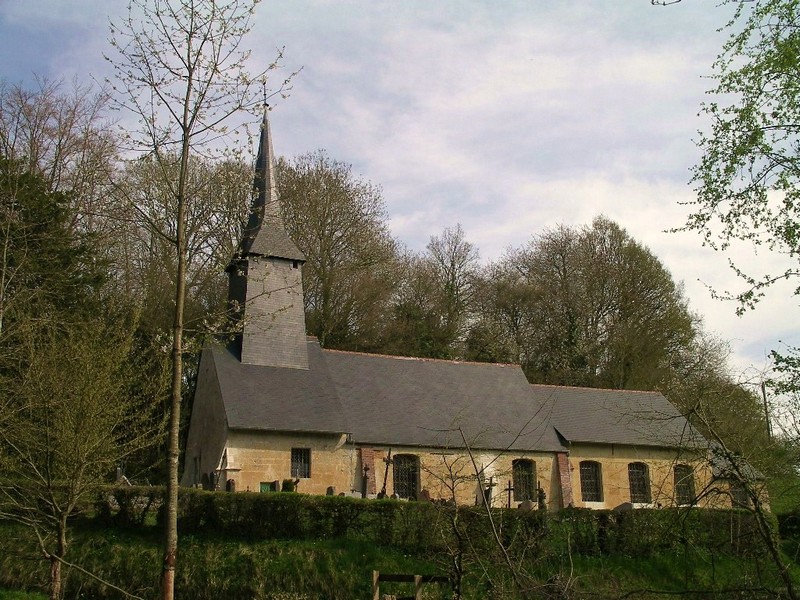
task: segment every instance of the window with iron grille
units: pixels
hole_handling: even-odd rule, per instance
[[[695,501],[694,475],[692,467],[681,464],[674,467],[674,477],[675,497],[677,505],[692,505]]]
[[[295,478],[310,478],[311,464],[311,450],[307,448],[291,448],[291,476]]]
[[[512,462],[513,496],[515,501],[519,502],[533,500],[536,498],[536,466],[534,461],[525,459],[517,459]]]
[[[603,502],[601,464],[593,461],[582,461],[580,464],[580,475],[582,499],[585,502]]]
[[[630,493],[631,503],[651,503],[651,492],[648,467],[645,463],[638,462],[628,464],[628,469]]]
[[[746,489],[743,483],[739,481],[733,481],[730,485],[730,490],[732,506],[734,508],[750,508],[750,500]]]
[[[400,454],[393,457],[393,478],[394,494],[401,498],[417,498],[419,479],[419,461],[417,455]]]

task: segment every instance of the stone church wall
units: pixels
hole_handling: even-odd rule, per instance
[[[512,465],[515,460],[528,460],[535,464],[534,487],[540,486],[544,490],[548,507],[556,510],[559,497],[554,453],[544,452],[514,452],[502,453],[495,451],[474,450],[473,455],[481,476],[476,476],[474,466],[466,450],[410,447],[392,447],[392,459],[404,456],[413,456],[418,458],[418,491],[433,499],[454,500],[460,505],[473,505],[480,501],[482,489],[490,488],[492,506],[505,507],[509,504],[508,484],[513,485]],[[385,486],[387,497],[396,493],[394,464],[386,465],[389,447],[370,447],[367,454],[371,459],[368,470],[375,474],[376,491],[380,492]],[[510,506],[515,507],[520,504],[512,490]],[[363,463],[358,471],[363,474]]]
[[[536,507],[540,499],[539,488],[544,492],[544,501],[549,511],[563,508],[565,491],[556,454],[548,452],[505,452],[474,450],[473,455],[481,475],[477,477],[470,456],[465,450],[410,447],[391,447],[391,462],[387,465],[389,447],[359,446],[347,442],[346,435],[301,434],[235,431],[229,433],[225,451],[223,481],[233,479],[236,491],[266,491],[288,479],[298,480],[297,492],[322,495],[332,490],[336,494],[360,495],[363,489],[370,498],[384,491],[388,497],[410,490],[418,497],[455,501],[461,506],[480,503],[482,494],[496,507],[518,507],[525,498],[514,467],[516,461],[530,464],[533,475],[527,499]],[[729,483],[722,484],[725,494],[704,496],[703,491],[713,487],[711,468],[703,457],[687,455],[676,459],[676,451],[668,449],[594,444],[574,445],[566,459],[570,471],[568,477],[573,505],[580,508],[611,509],[632,504],[629,466],[633,463],[646,464],[649,483],[649,502],[635,504],[667,507],[676,505],[675,464],[682,464],[692,468],[694,490],[700,498],[699,506],[731,507]],[[584,461],[596,463],[600,467],[602,496],[599,501],[586,501],[582,490],[581,465]],[[297,477],[292,468],[292,450],[308,450],[310,477]],[[397,484],[395,466],[402,462],[416,467],[416,471],[405,473],[406,483]]]
[[[346,443],[346,436],[338,434],[297,434],[274,432],[234,431],[229,433],[226,448],[226,479],[233,479],[237,491],[261,491],[265,487],[261,484],[270,484],[277,481],[279,487],[285,479],[298,479],[297,492],[313,494],[325,494],[329,486],[333,486],[337,492],[349,492],[352,487],[356,461],[354,448]],[[292,449],[310,451],[310,477],[296,477],[292,472]]]
[[[688,465],[693,471],[693,482],[696,495],[708,487],[712,479],[711,467],[704,457],[684,451],[662,448],[637,447],[611,444],[574,444],[569,455],[574,506],[597,509],[611,509],[631,503],[631,488],[629,476],[629,466],[633,463],[644,463],[647,467],[650,484],[650,505],[667,507],[676,505],[674,471],[676,464]],[[602,482],[602,501],[585,501],[581,481],[581,464],[585,461],[599,463]],[[707,500],[703,499],[700,504],[707,505]]]

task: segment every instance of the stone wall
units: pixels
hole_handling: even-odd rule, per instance
[[[236,491],[261,491],[262,485],[294,478],[291,472],[291,448],[310,449],[310,478],[301,478],[296,491],[312,494],[325,494],[329,486],[333,486],[337,492],[350,492],[353,487],[356,458],[355,448],[346,442],[346,436],[337,434],[299,434],[233,431],[229,433],[226,449],[225,479],[233,479]]]
[[[618,445],[584,444],[575,444],[571,449],[569,456],[574,506],[599,509],[612,509],[631,502],[631,498],[628,467],[631,463],[640,462],[648,466],[652,506],[675,506],[674,469],[676,464],[686,464],[694,469],[694,488],[698,495],[711,484],[712,477],[711,468],[703,456],[683,451],[682,455],[676,450],[660,448],[644,448]],[[600,464],[602,477],[603,497],[601,502],[587,502],[583,500],[581,487],[580,466],[581,461],[594,461]],[[709,500],[704,497],[700,505],[707,505]]]
[[[201,356],[190,429],[185,451],[184,468],[181,480],[181,486],[196,486],[216,478],[217,469],[226,443],[226,431],[225,414],[217,376],[213,363],[210,349],[205,349]]]
[[[418,458],[417,495],[471,505],[481,502],[482,490],[491,489],[491,502],[494,507],[519,506],[520,502],[508,488],[513,486],[513,462],[521,458],[535,463],[535,484],[544,491],[548,510],[557,510],[572,502],[572,506],[597,509],[612,509],[631,504],[631,496],[628,466],[636,461],[647,464],[650,483],[651,506],[675,506],[674,470],[675,464],[686,464],[694,469],[694,487],[702,506],[731,507],[729,483],[713,483],[710,467],[702,456],[684,454],[681,458],[674,450],[613,445],[584,444],[573,446],[569,453],[472,451],[480,476],[465,450],[409,447],[391,447],[391,458],[409,454]],[[387,497],[395,494],[394,465],[387,462],[390,447],[367,446],[359,447],[347,442],[346,435],[298,434],[237,431],[229,433],[223,460],[222,481],[233,480],[237,491],[259,491],[268,484],[294,478],[291,471],[292,448],[310,450],[310,478],[300,478],[297,491],[312,494],[326,494],[331,487],[336,494],[360,495],[363,489],[370,498],[385,490]],[[602,483],[602,500],[598,502],[583,501],[579,463],[586,460],[600,464]],[[702,494],[716,485],[723,494]]]
[[[468,453],[464,450],[409,447],[392,447],[392,458],[402,455],[413,455],[419,458],[419,492],[426,492],[431,499],[454,500],[461,505],[473,505],[480,501],[482,490],[491,486],[492,506],[503,507],[508,505],[508,485],[512,482],[512,464],[514,460],[525,459],[533,461],[536,466],[536,480],[545,491],[548,508],[558,509],[558,488],[554,454],[545,452],[515,452],[501,453],[494,451],[475,450],[473,454],[478,471],[482,472],[480,482]],[[389,447],[373,447],[369,453],[374,461],[368,467],[375,473],[377,490],[381,491],[385,482],[386,494],[390,496],[395,493],[393,464],[387,470],[386,459],[389,453]],[[521,503],[514,500],[512,491],[511,506],[516,507]]]

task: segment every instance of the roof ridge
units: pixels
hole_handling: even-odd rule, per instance
[[[564,385],[548,384],[530,383],[529,385],[533,387],[547,388],[570,389],[617,392],[642,394],[642,393],[663,395],[662,393],[656,390],[635,390],[611,388],[605,388],[585,386],[574,386]]]
[[[470,361],[451,359],[447,359],[423,357],[405,356],[353,351],[326,348],[322,348],[323,352],[357,355],[380,358],[425,362],[436,362],[454,364],[479,365],[501,367],[522,367],[513,363],[495,363],[476,361]]]

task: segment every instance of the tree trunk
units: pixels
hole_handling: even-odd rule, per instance
[[[51,555],[50,560],[50,586],[51,590],[50,597],[51,600],[60,600],[61,596],[62,581],[61,576],[61,563],[55,556]]]
[[[174,583],[178,541],[178,534],[177,530],[179,445],[181,396],[182,386],[182,350],[183,304],[185,293],[185,258],[181,252],[179,256],[178,279],[176,290],[176,309],[173,330],[173,342],[172,355],[173,367],[171,391],[168,447],[167,514],[162,581],[162,600],[171,600],[174,596]]]
[[[66,551],[66,517],[60,517],[59,520],[56,533],[57,537],[56,548],[49,556],[50,562],[50,600],[60,600],[63,594],[62,590],[63,586],[62,575],[62,560]]]
[[[167,511],[161,593],[162,600],[173,600],[178,543],[177,519],[179,482],[178,477],[180,421],[182,382],[182,339],[186,290],[186,258],[185,225],[187,205],[186,192],[189,152],[189,134],[184,130],[184,137],[178,186],[177,205],[176,249],[177,253],[177,276],[175,296],[175,309],[173,326],[172,369],[168,454]]]

